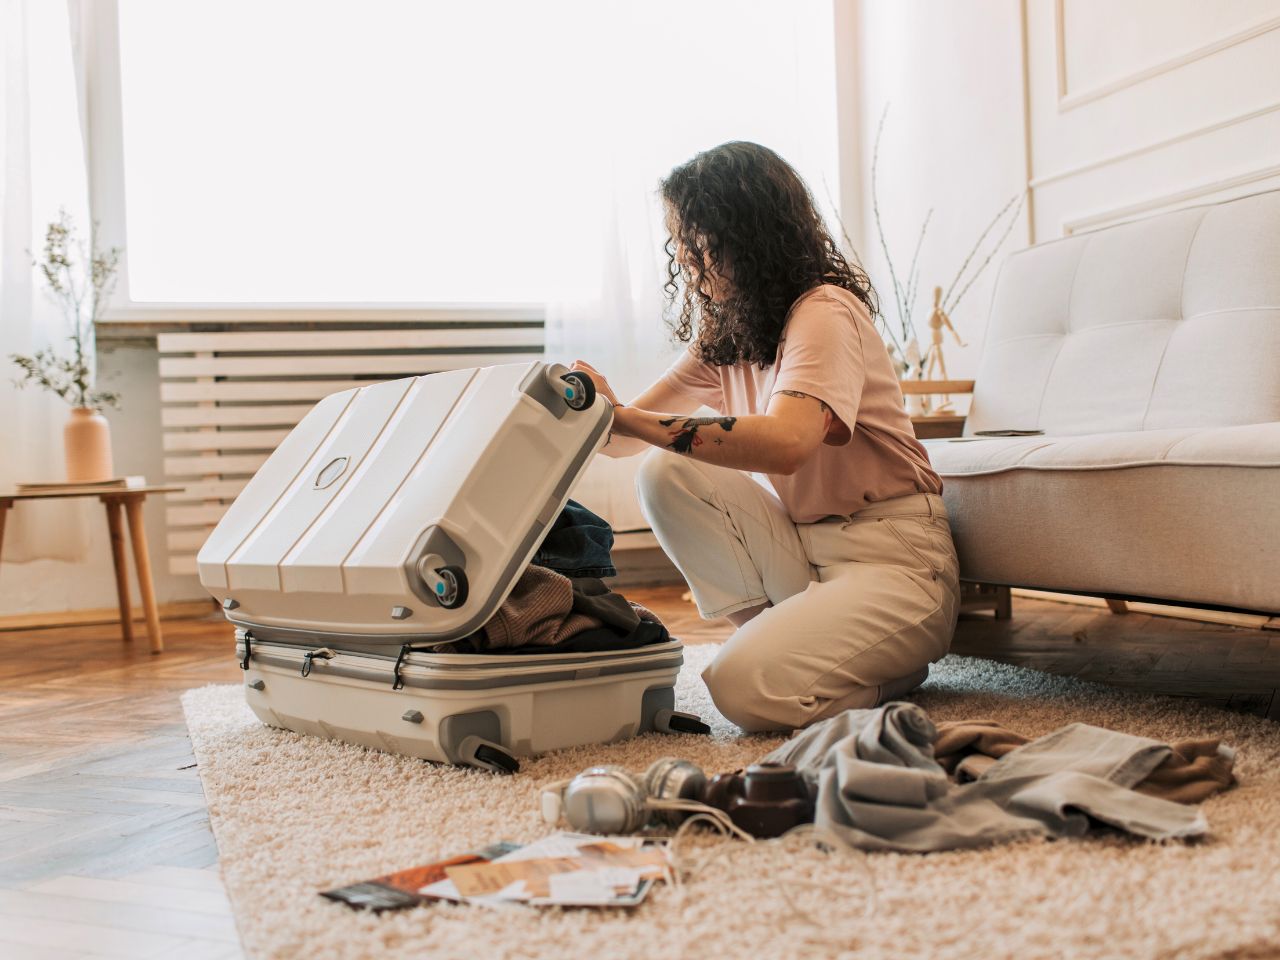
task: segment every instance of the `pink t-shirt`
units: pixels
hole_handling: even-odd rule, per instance
[[[940,493],[943,485],[914,433],[890,358],[864,304],[846,289],[824,284],[801,295],[790,309],[775,363],[763,370],[751,363],[717,366],[700,361],[690,348],[662,376],[669,387],[726,415],[739,416],[765,413],[772,395],[783,390],[799,391],[826,402],[837,418],[822,445],[791,475],[769,475],[769,479],[794,522],[812,522],[828,516],[852,514],[875,502],[920,492]]]

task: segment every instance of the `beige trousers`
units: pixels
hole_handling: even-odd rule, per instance
[[[851,708],[871,707],[914,686],[949,648],[959,609],[958,562],[942,497],[931,494],[917,494],[880,502],[853,515],[805,524],[793,523],[776,495],[749,475],[656,450],[647,455],[636,477],[640,504],[661,545],[686,578],[703,618],[713,618],[768,603],[773,604],[733,633],[703,676],[716,706],[729,719],[748,731],[793,730]]]

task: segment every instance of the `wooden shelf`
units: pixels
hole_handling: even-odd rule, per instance
[[[925,380],[909,379],[899,381],[903,395],[929,395],[973,393],[975,380]]]

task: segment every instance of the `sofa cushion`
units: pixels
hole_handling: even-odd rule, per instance
[[[1275,506],[1280,484],[1280,422],[1237,427],[1128,432],[1088,436],[926,441],[933,464],[944,479],[944,495],[965,579],[1061,591],[1132,596],[1280,614],[1280,511]]]
[[[997,281],[967,431],[990,429],[1041,429],[1054,436],[1261,423],[1280,420],[1280,271],[1280,191],[1270,191],[1230,201],[1186,209],[1034,246],[1007,257]]]
[[[1160,465],[1269,467],[1280,468],[1280,422],[1238,426],[1131,431],[1075,436],[996,438],[969,437],[924,441],[934,467],[941,477],[973,476],[1015,470],[1048,470],[1093,471]]]

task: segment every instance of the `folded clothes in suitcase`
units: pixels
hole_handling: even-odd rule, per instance
[[[674,711],[673,685],[683,656],[678,640],[625,651],[514,656],[432,653],[432,648],[469,636],[492,618],[565,505],[571,488],[608,437],[611,408],[595,402],[591,380],[559,365],[534,362],[446,372],[380,383],[336,393],[321,400],[281,443],[225,514],[197,556],[200,578],[234,625],[249,705],[266,723],[420,757],[510,772],[517,757],[560,747],[617,739],[649,730],[706,730],[697,719]]]

